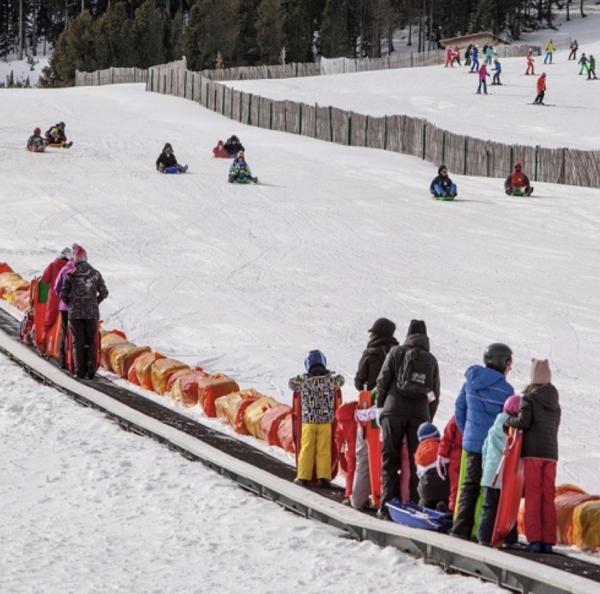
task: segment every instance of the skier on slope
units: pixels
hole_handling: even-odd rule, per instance
[[[487,88],[487,77],[490,76],[488,72],[485,64],[483,64],[479,67],[478,74],[478,85],[477,94],[481,94],[481,91],[483,88],[484,94],[488,95]]]
[[[66,133],[65,130],[66,126],[64,122],[60,122],[52,127],[45,133],[45,139],[47,144],[59,145],[65,148],[69,148],[73,143],[67,141]]]
[[[485,438],[497,415],[501,412],[506,399],[514,393],[512,386],[505,380],[512,367],[512,350],[502,343],[493,343],[486,348],[484,354],[484,366],[474,365],[468,368],[465,374],[466,380],[457,398],[455,405],[456,422],[463,435],[463,449],[466,453],[466,470],[451,534],[459,538],[470,539],[475,520],[476,504],[479,496],[482,473],[482,449]]]
[[[525,75],[535,75],[535,69],[534,67],[535,63],[535,59],[534,57],[532,48],[529,48],[529,49],[526,56],[527,64]]]
[[[589,72],[588,59],[585,53],[586,52],[583,52],[578,62],[580,69],[578,75],[582,75]]]
[[[455,197],[457,194],[457,187],[452,181],[448,174],[448,168],[444,165],[440,165],[438,169],[438,174],[432,181],[430,185],[430,192],[434,197],[438,198],[450,196]]]
[[[478,47],[477,45],[473,45],[471,49],[471,67],[469,72],[472,73],[477,73],[479,69],[479,52]]]
[[[258,177],[253,177],[250,169],[245,159],[244,151],[239,151],[230,168],[228,178],[229,183],[246,183],[250,181],[254,183],[258,182]]]
[[[60,297],[68,307],[69,326],[74,339],[73,352],[76,377],[81,378],[94,379],[96,371],[96,354],[98,334],[99,304],[109,295],[102,274],[87,263],[87,252],[81,246],[76,245],[73,250],[73,257],[75,265],[72,271],[66,274],[60,293]]]
[[[41,136],[41,129],[38,127],[36,127],[33,132],[32,136],[29,137],[26,147],[28,151],[35,152],[44,152],[46,145],[45,139]]]
[[[498,58],[497,57],[493,59],[494,64],[492,85],[503,85],[500,81],[500,75],[502,71],[502,66]]]
[[[493,59],[494,55],[494,49],[491,45],[487,47],[485,54],[486,63],[487,66],[491,66],[492,64]]]
[[[597,80],[597,77],[595,71],[596,61],[593,55],[590,54],[588,64],[588,75],[587,80],[593,80],[591,79]]]
[[[504,186],[506,195],[523,195],[530,196],[533,192],[533,188],[530,184],[529,178],[522,172],[522,164],[518,161],[514,166],[514,171],[506,178]]]
[[[545,49],[546,54],[544,60],[544,64],[548,64],[546,63],[552,64],[553,62],[553,55],[556,49],[552,39],[550,39]]]
[[[577,58],[578,44],[577,40],[573,40],[570,44],[570,53],[568,57],[568,60],[576,60]]]
[[[538,79],[536,83],[537,95],[533,104],[544,105],[543,100],[545,95],[546,89],[546,74],[544,71]]]
[[[471,58],[473,45],[469,44],[466,48],[464,54],[465,66],[470,66],[471,64]]]
[[[551,553],[556,540],[555,478],[558,455],[558,433],[561,417],[561,410],[558,391],[551,382],[551,371],[547,360],[532,359],[530,383],[524,391],[518,415],[507,419],[506,425],[523,431],[522,456],[524,463],[525,531],[531,553]]]
[[[156,161],[156,168],[158,172],[165,173],[174,168],[177,172],[184,173],[188,170],[187,164],[183,166],[178,163],[173,151],[172,145],[170,143],[166,143],[163,148],[161,153]]]

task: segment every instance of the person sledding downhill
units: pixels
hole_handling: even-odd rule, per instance
[[[534,104],[545,105],[543,101],[545,96],[546,88],[546,74],[543,72],[536,82],[537,95],[534,101]]]
[[[332,443],[332,427],[334,419],[335,396],[337,391],[344,385],[344,378],[327,369],[327,363],[325,355],[320,350],[312,350],[307,355],[304,362],[306,373],[295,377],[289,380],[289,386],[292,391],[300,394],[302,422],[301,429],[301,447],[298,458],[297,476],[294,483],[307,486],[313,478],[313,471],[316,464],[316,476],[319,487],[328,487],[331,479],[332,465],[331,453]]]
[[[258,177],[253,177],[250,169],[245,159],[244,151],[239,151],[230,168],[228,178],[229,183],[234,183],[243,184],[252,182],[253,183],[258,183]]]
[[[33,134],[29,138],[27,142],[26,149],[32,152],[44,152],[46,147],[46,143],[44,139],[41,135],[41,130],[38,126],[33,130]]]
[[[457,194],[457,187],[448,176],[448,171],[446,165],[441,165],[438,169],[438,174],[432,181],[430,185],[430,192],[433,198],[440,200],[453,200]]]
[[[244,147],[236,135],[232,135],[224,144],[224,148],[227,152],[231,158],[235,158],[241,150],[242,152],[245,150]]]
[[[215,158],[230,158],[230,156],[228,152],[225,148],[225,144],[223,140],[219,140],[216,146],[212,149],[214,159]]]
[[[188,169],[188,165],[179,165],[173,151],[172,145],[170,143],[166,143],[163,148],[161,153],[156,161],[156,170],[162,173],[185,173]]]
[[[530,184],[529,178],[522,172],[522,166],[520,162],[517,162],[514,166],[514,171],[506,178],[504,186],[505,188],[505,193],[510,196],[531,196],[534,189]]]
[[[102,274],[87,263],[87,252],[81,246],[75,245],[73,251],[73,258],[75,265],[72,271],[66,274],[59,296],[68,308],[69,327],[73,337],[73,353],[75,373],[78,378],[94,379],[96,371],[96,354],[98,334],[99,304],[109,295]]]
[[[60,122],[50,128],[45,134],[45,138],[47,145],[58,148],[70,148],[73,143],[68,141],[67,140],[66,134],[65,130],[66,126],[64,122]]]

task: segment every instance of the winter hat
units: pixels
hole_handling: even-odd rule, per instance
[[[516,162],[514,166],[515,171],[521,171],[522,168],[522,164],[520,162]]]
[[[418,428],[417,435],[419,443],[420,442],[426,439],[435,438],[440,438],[440,433],[436,426],[429,422],[423,422]]]
[[[169,143],[165,143],[164,147],[163,148],[163,152],[167,150],[168,149],[174,150],[172,149],[172,145]]]
[[[41,133],[41,129],[38,127],[36,127],[33,132],[34,135],[40,135]]]
[[[410,323],[407,335],[418,334],[422,334],[426,336],[427,334],[427,330],[425,322],[422,320],[417,320],[413,319]]]
[[[551,383],[551,372],[547,358],[543,360],[532,359],[532,364],[530,374],[530,378],[531,384],[547,384]]]
[[[73,259],[75,263],[83,262],[87,262],[87,254],[85,250],[82,246],[78,245],[75,245],[73,251]]]
[[[511,395],[504,403],[503,408],[503,412],[504,412],[512,416],[516,416],[519,412],[521,403],[521,395]]]
[[[448,171],[446,165],[443,165],[443,164],[439,166],[438,170],[438,174],[441,175],[441,172],[444,170]]]
[[[61,251],[60,256],[63,258],[68,260],[72,259],[73,255],[72,249],[70,247],[66,247]]]
[[[327,362],[325,355],[319,350],[311,350],[307,355],[304,362],[305,368],[308,373],[314,366],[320,365],[326,368]]]
[[[369,330],[371,332],[379,337],[384,337],[388,338],[393,336],[396,329],[395,323],[390,320],[386,318],[378,318]]]

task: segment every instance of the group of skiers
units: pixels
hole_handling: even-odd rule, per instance
[[[522,170],[522,166],[521,162],[515,162],[512,173],[506,178],[504,185],[505,193],[511,196],[530,196],[534,190],[527,175]],[[441,164],[438,169],[438,175],[430,182],[430,193],[435,198],[454,198],[457,194],[457,186],[449,176],[447,167]]]
[[[370,473],[363,468],[370,463],[365,451],[364,421],[375,420],[381,429],[381,498],[377,517],[390,518],[386,504],[401,496],[401,481],[408,479],[407,499],[424,507],[455,513],[451,535],[470,540],[476,521],[477,500],[483,498],[482,516],[476,534],[480,544],[490,545],[502,484],[497,479],[509,428],[522,431],[525,480],[525,531],[531,552],[551,552],[556,538],[556,518],[554,506],[555,479],[558,454],[557,438],[560,416],[557,390],[552,384],[548,361],[532,360],[530,381],[520,397],[506,379],[512,368],[512,350],[504,344],[494,342],[484,350],[483,365],[473,365],[466,370],[464,383],[456,399],[454,415],[447,424],[442,435],[433,422],[440,400],[440,372],[436,357],[431,353],[426,324],[421,320],[412,320],[402,346],[395,337],[396,325],[390,319],[380,318],[370,327],[367,347],[361,357],[354,382],[356,390],[372,392],[375,404],[369,409],[350,408],[354,413],[353,419],[334,410],[335,394],[344,384],[344,378],[328,369],[325,355],[319,350],[310,351],[305,360],[306,373],[290,379],[289,388],[301,396],[302,424],[301,450],[298,454],[297,484],[307,485],[315,475],[320,487],[328,487],[331,477],[332,425],[336,417],[338,427],[335,441],[341,454],[344,449],[347,470],[346,503],[358,508],[366,506],[365,485]],[[515,544],[517,535],[515,529],[505,540],[506,545]],[[462,459],[464,480],[458,485]],[[408,467],[403,464],[403,451],[408,454]]]
[[[246,183],[250,182],[257,183],[259,178],[253,176],[245,157],[245,152],[244,147],[237,136],[233,135],[224,143],[221,139],[213,150],[213,156],[219,158],[234,158],[229,170],[228,179],[229,183]],[[172,145],[167,142],[164,146],[156,161],[156,170],[162,173],[185,173],[188,169],[188,165],[183,165],[179,164],[174,154]]]
[[[49,286],[49,294],[44,322],[44,330],[47,336],[56,321],[57,314],[61,316],[60,363],[63,368],[67,368],[67,358],[65,350],[67,334],[71,332],[73,348],[72,352],[75,375],[79,378],[94,379],[96,371],[96,364],[99,312],[99,304],[109,295],[102,274],[87,262],[87,251],[80,245],[74,243],[72,247],[65,247],[56,258],[43,270],[42,281]]]
[[[43,138],[41,134],[41,130],[38,126],[33,130],[33,134],[29,137],[26,145],[26,149],[32,152],[43,152],[48,145],[59,147],[68,148],[73,144],[67,140],[65,129],[66,127],[65,122],[60,122],[48,129]]]

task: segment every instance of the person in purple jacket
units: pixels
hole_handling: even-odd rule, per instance
[[[66,368],[65,347],[66,337],[68,325],[68,307],[61,298],[59,305],[59,311],[61,318],[61,326],[60,351],[60,358],[61,366],[64,370]],[[62,268],[57,277],[53,288],[55,293],[59,296],[66,275],[74,269],[75,265],[73,259],[70,259],[66,265]]]
[[[487,79],[490,75],[485,64],[483,64],[479,67],[478,74],[478,78],[479,82],[477,92],[477,94],[481,94],[482,87],[485,94],[489,94],[487,92]]]

